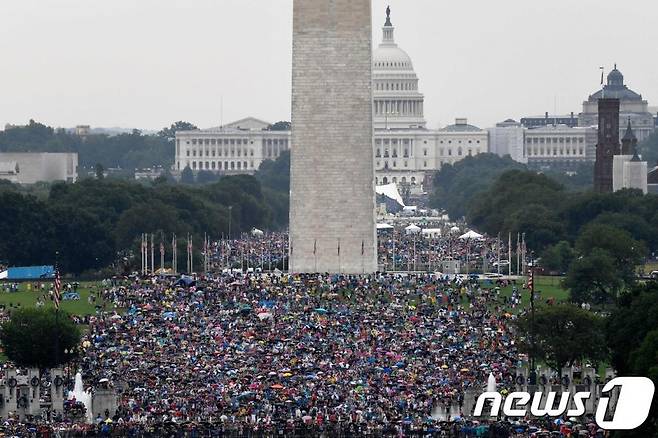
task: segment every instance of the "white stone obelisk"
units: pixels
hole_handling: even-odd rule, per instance
[[[291,171],[290,228],[290,259],[289,268],[291,272],[369,273],[377,270],[373,149],[371,0],[294,0],[293,47]]]

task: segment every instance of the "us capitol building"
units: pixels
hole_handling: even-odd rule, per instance
[[[409,55],[395,44],[394,29],[388,9],[382,42],[373,54],[374,146],[376,177],[376,185],[393,183],[408,185],[412,191],[421,191],[433,174],[444,164],[451,164],[466,157],[488,152],[488,132],[468,123],[466,118],[457,118],[455,124],[436,130],[427,129],[424,114],[424,96],[419,90],[419,81]],[[209,129],[177,132],[174,170],[179,172],[189,166],[192,171],[204,170],[227,174],[254,173],[264,160],[275,159],[284,151],[290,149],[290,131],[269,131],[270,124],[254,118],[247,118],[224,126]]]

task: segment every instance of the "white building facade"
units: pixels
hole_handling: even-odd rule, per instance
[[[539,166],[556,164],[573,165],[584,163],[591,163],[595,161],[596,155],[597,129],[592,127],[577,127],[573,128],[563,125],[550,125],[545,127],[526,130],[524,138],[524,154],[528,164]]]
[[[8,152],[6,153],[0,153],[0,179],[4,179],[19,184],[34,184],[38,182],[53,182],[58,181],[71,182],[75,182],[78,176],[77,172],[78,168],[78,153],[18,153]]]
[[[269,130],[270,124],[254,118],[248,118],[220,127],[200,130],[182,131],[176,131],[175,145],[176,149],[174,171],[179,172],[188,167],[195,172],[204,170],[216,173],[231,174],[250,174],[255,172],[264,160],[276,160],[282,152],[290,148],[290,131],[275,131]]]
[[[525,133],[526,129],[518,122],[512,119],[508,119],[503,122],[497,123],[495,127],[487,129],[489,133],[489,151],[502,157],[509,155],[514,160],[521,163],[527,164],[527,156],[525,153]]]

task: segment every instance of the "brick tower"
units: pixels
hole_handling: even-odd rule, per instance
[[[598,142],[596,148],[596,159],[594,173],[594,191],[601,193],[611,193],[613,190],[613,165],[614,155],[620,154],[619,131],[619,121],[620,103],[619,99],[613,99],[603,98],[598,101],[598,114],[599,118],[598,135]]]

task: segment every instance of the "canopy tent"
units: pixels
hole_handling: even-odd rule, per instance
[[[450,232],[453,233],[459,233],[461,231],[459,227],[455,226],[454,226],[450,228]]]
[[[470,230],[464,234],[459,237],[459,239],[464,240],[479,240],[483,238],[483,235],[480,234],[472,230]]]
[[[377,195],[382,195],[395,201],[401,207],[406,207],[403,200],[397,189],[397,184],[391,183],[392,184],[382,185],[376,186],[376,191]]]
[[[421,232],[421,228],[415,225],[416,224],[412,224],[408,226],[405,229],[406,234],[416,234],[420,232]]]
[[[386,223],[379,223],[376,225],[376,229],[379,231],[383,231],[390,230],[394,229],[394,226],[391,225]]]
[[[0,279],[15,280],[28,280],[51,279],[55,276],[54,266],[48,265],[46,266],[11,267],[4,271],[0,271]]]
[[[422,235],[425,237],[440,237],[442,234],[442,230],[439,228],[428,228],[422,230]]]

